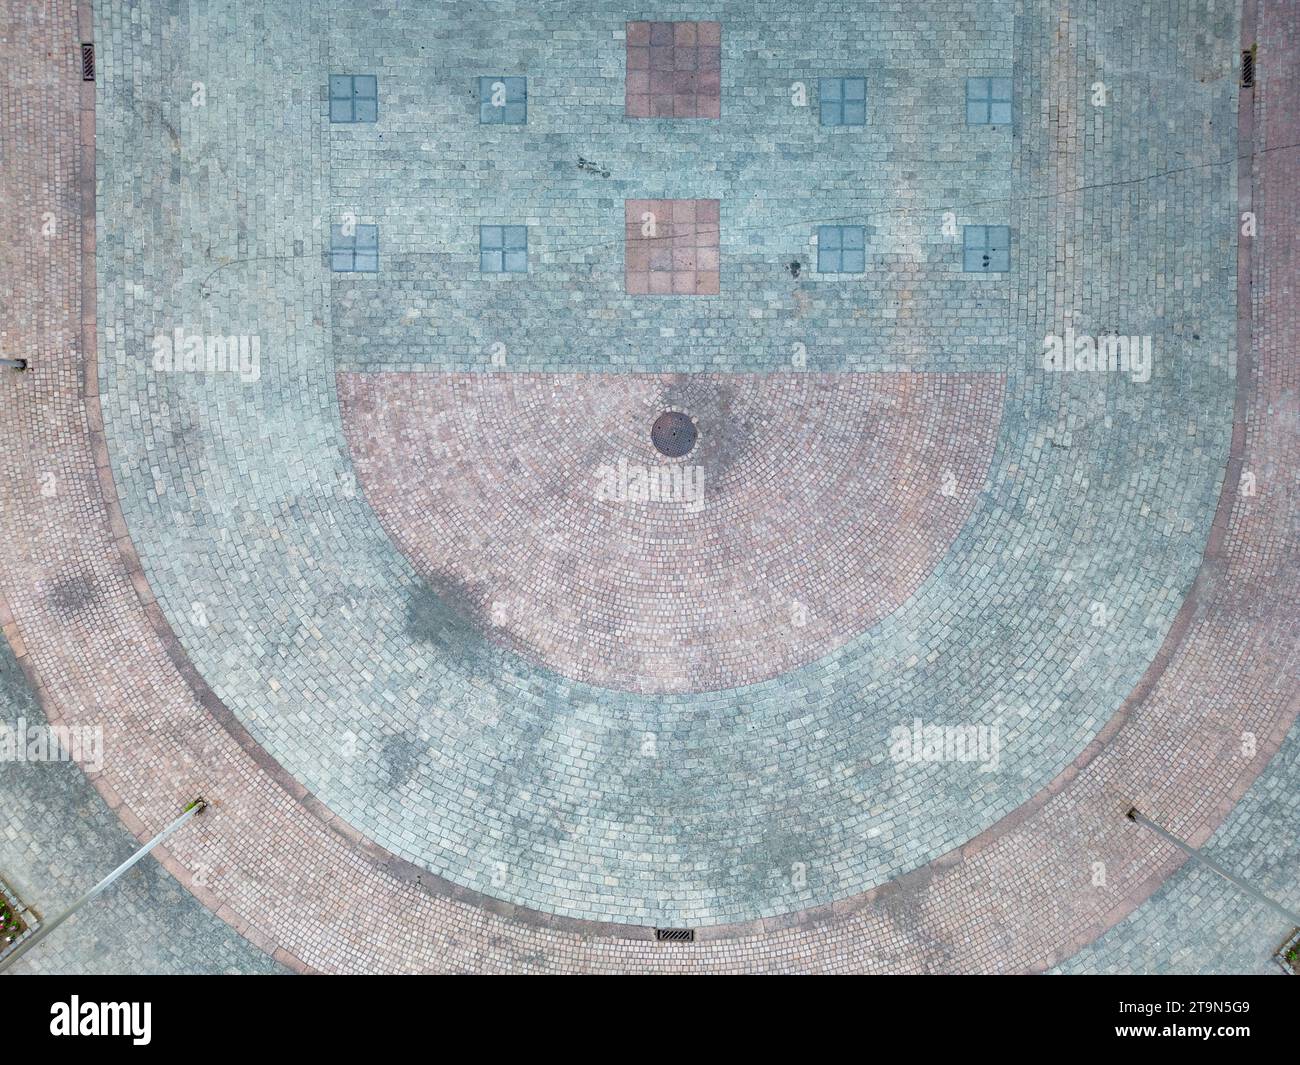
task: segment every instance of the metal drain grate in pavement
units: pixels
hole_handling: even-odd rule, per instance
[[[654,423],[651,430],[651,440],[655,448],[662,454],[670,458],[680,458],[686,456],[694,449],[698,436],[698,430],[689,415],[678,411],[668,411],[661,414]]]

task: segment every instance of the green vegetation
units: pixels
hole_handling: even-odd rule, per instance
[[[26,929],[26,925],[21,918],[13,909],[6,899],[0,896],[0,945],[7,945],[16,941]]]

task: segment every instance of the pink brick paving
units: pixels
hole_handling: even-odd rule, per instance
[[[627,200],[625,204],[625,288],[630,295],[718,295],[719,289],[720,202],[716,200]]]
[[[14,291],[5,349],[30,352],[36,368],[0,382],[0,416],[9,433],[0,468],[7,502],[0,545],[1,621],[51,720],[108,725],[109,759],[94,783],[130,829],[143,838],[175,814],[175,794],[203,791],[216,805],[163,858],[164,864],[225,920],[289,965],[315,970],[636,971],[1018,971],[1046,969],[1130,912],[1176,867],[1177,857],[1121,821],[1131,801],[1194,841],[1205,840],[1264,764],[1297,715],[1294,603],[1300,599],[1300,567],[1291,510],[1300,455],[1297,439],[1296,152],[1300,120],[1300,21],[1294,6],[1262,4],[1256,32],[1253,3],[1245,6],[1244,42],[1260,41],[1264,91],[1243,94],[1242,150],[1275,149],[1246,162],[1242,202],[1259,213],[1259,237],[1242,244],[1243,325],[1236,434],[1206,564],[1164,646],[1129,700],[1074,766],[1020,810],[956,851],[878,890],[825,909],[746,927],[714,929],[692,945],[662,944],[605,928],[523,913],[429,881],[340,825],[251,742],[186,664],[142,578],[109,476],[95,393],[92,245],[82,219],[93,220],[93,115],[76,70],[77,8],[56,3],[53,25],[11,18],[0,56],[28,107],[0,101],[8,142],[0,209],[5,232],[28,233],[43,209],[54,211],[60,226],[54,239],[9,241],[0,246],[0,267]],[[54,609],[48,584],[69,575],[93,590],[87,607],[72,616]],[[45,498],[36,487],[45,471],[55,473],[61,490]],[[1242,470],[1260,478],[1254,497],[1237,492]],[[1259,736],[1257,755],[1239,755],[1242,730]],[[1107,862],[1107,886],[1091,887],[1092,862]],[[89,39],[88,9],[82,5],[80,37]]]
[[[633,118],[719,118],[721,111],[721,25],[717,22],[657,22],[635,21],[626,25],[626,116]]]
[[[340,406],[359,481],[389,535],[433,586],[463,588],[476,615],[496,621],[485,631],[505,646],[578,681],[643,692],[718,690],[775,677],[838,648],[902,603],[945,555],[983,487],[1001,415],[1004,380],[998,374],[784,374],[704,376],[376,373],[339,375]],[[697,511],[683,502],[598,499],[598,471],[618,470],[620,462],[633,469],[699,468],[703,495]],[[677,463],[662,458],[650,444],[649,426],[674,399],[696,416],[702,435],[694,453]],[[750,427],[743,446],[724,438],[734,423]]]

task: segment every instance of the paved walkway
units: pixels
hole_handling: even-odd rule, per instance
[[[1121,818],[1130,803],[1194,841],[1207,840],[1281,744],[1296,717],[1295,353],[1293,108],[1270,101],[1294,90],[1294,56],[1282,50],[1289,10],[1261,4],[1262,85],[1235,117],[1231,70],[1202,58],[1256,34],[1199,11],[1185,28],[1166,10],[1136,28],[1117,9],[1080,35],[1067,5],[1011,26],[1024,121],[1006,157],[1013,186],[1044,191],[1018,199],[1018,262],[989,322],[1026,342],[1067,324],[1101,333],[1103,312],[1158,300],[1163,344],[1183,353],[1152,388],[1042,374],[1003,351],[1007,408],[976,514],[910,603],[947,604],[930,624],[962,635],[946,650],[901,610],[801,669],[737,696],[624,701],[606,696],[549,735],[526,724],[572,701],[569,683],[482,649],[482,635],[440,597],[412,613],[421,563],[397,553],[357,499],[323,340],[347,370],[349,334],[328,316],[355,298],[306,265],[272,263],[252,317],[283,316],[254,406],[234,381],[199,389],[139,374],[170,254],[181,255],[175,298],[228,315],[248,279],[201,287],[192,264],[193,218],[134,195],[129,160],[157,157],[149,172],[182,182],[181,203],[220,203],[189,162],[246,127],[204,133],[141,102],[162,9],[106,4],[95,16],[103,66],[98,98],[75,77],[75,41],[91,37],[90,11],[58,4],[18,22],[5,59],[46,108],[0,113],[17,149],[7,157],[3,223],[24,233],[49,212],[54,228],[5,251],[4,273],[18,282],[6,348],[31,352],[33,372],[4,378],[0,413],[17,431],[0,473],[31,505],[6,509],[0,568],[5,634],[50,720],[103,726],[110,749],[93,783],[128,830],[143,838],[175,814],[179,796],[208,795],[215,805],[162,859],[179,882],[279,964],[304,970],[1039,971],[1060,963],[1133,912],[1178,866],[1178,857]],[[861,776],[870,743],[886,758],[888,726],[960,692],[1005,693],[1013,718],[1006,774],[894,772],[888,788]],[[692,756],[673,772],[699,788],[593,788],[590,774],[620,765],[601,714],[612,710]],[[684,825],[797,825],[795,833],[739,841],[757,860],[666,866],[674,831],[664,822],[639,827],[645,854],[626,852],[627,826],[671,804]],[[1156,31],[1180,42],[1167,72],[1125,105],[1121,74],[1108,126],[1078,90],[1106,53]],[[690,730],[758,692],[775,708],[754,737],[790,736],[766,761],[715,746],[720,762],[700,762],[707,733]],[[836,670],[893,660],[886,682],[908,688],[873,718],[845,716],[862,689],[836,690]],[[1169,120],[1157,147],[1189,149],[1191,169],[1117,192],[1113,175],[1147,170],[1152,100]],[[251,200],[257,214],[337,210],[336,189],[313,186],[309,168],[280,202]],[[1260,215],[1260,235],[1237,246],[1221,205],[1226,194]],[[677,918],[700,925],[694,945],[656,944],[648,924]],[[105,114],[115,135],[99,134],[101,211],[96,231],[91,143]],[[228,250],[255,259],[264,248],[240,216]],[[1181,100],[1190,91],[1222,121],[1210,134]],[[399,687],[389,664],[405,662],[423,633],[424,658]],[[375,677],[397,704],[393,715],[354,685]],[[862,735],[863,749],[825,744],[822,726]],[[857,821],[852,809],[875,790],[893,800]],[[1235,316],[1224,285],[1235,257],[1242,298]],[[676,715],[666,734],[642,724],[655,706]],[[1126,258],[1085,236],[1124,233]],[[280,106],[320,79],[301,70]],[[981,680],[995,661],[1008,665],[1004,687]],[[261,28],[272,38],[291,21],[272,11]],[[930,653],[965,670],[916,668]],[[779,712],[797,690],[813,712]],[[1112,608],[1113,626],[1094,625],[1096,603]],[[215,30],[185,23],[192,42]],[[1044,620],[1022,632],[1028,607]],[[213,239],[227,239],[215,205]],[[402,718],[405,698],[426,716]],[[964,638],[983,628],[984,651]]]
[[[214,915],[157,863],[147,860],[135,866],[112,890],[96,899],[16,964],[20,972],[104,974],[137,973],[256,974],[288,971]],[[139,846],[73,761],[0,765],[0,790],[5,806],[5,824],[0,836],[0,874],[23,902],[48,920],[64,910]],[[40,728],[47,722],[8,646],[0,646],[0,723]]]

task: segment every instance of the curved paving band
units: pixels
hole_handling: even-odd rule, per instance
[[[3,224],[13,233],[51,212],[58,234],[46,242],[12,242],[2,267],[16,282],[14,327],[6,342],[27,348],[33,368],[0,391],[0,413],[12,432],[0,473],[25,502],[5,509],[6,537],[0,547],[4,631],[52,722],[105,724],[117,751],[93,782],[126,825],[143,839],[173,816],[175,794],[205,794],[215,805],[162,861],[184,885],[252,941],[294,968],[328,971],[701,971],[1016,971],[1048,968],[1130,912],[1178,865],[1179,856],[1122,820],[1131,804],[1195,843],[1206,839],[1265,764],[1297,717],[1294,603],[1300,599],[1300,570],[1289,508],[1300,463],[1296,431],[1296,320],[1280,279],[1295,277],[1296,198],[1292,145],[1299,142],[1294,12],[1264,3],[1261,26],[1248,2],[1241,36],[1268,55],[1260,90],[1242,93],[1239,199],[1260,218],[1259,236],[1239,246],[1237,405],[1230,459],[1202,568],[1156,658],[1125,704],[1069,768],[1030,801],[960,848],[876,890],[825,907],[764,921],[702,929],[696,944],[655,943],[650,930],[556,918],[483,898],[395,858],[336,817],[268,756],[198,676],[153,597],[120,509],[99,411],[94,271],[93,87],[80,86],[71,44],[91,37],[88,6],[51,5],[52,20],[16,20],[8,65],[49,107],[5,111],[17,149],[7,161]],[[1240,490],[1246,473],[1259,479],[1254,494]],[[1261,107],[1272,85],[1279,86],[1277,106]],[[1253,756],[1242,753],[1246,732],[1257,740]]]
[[[997,374],[532,375],[528,374],[340,374],[339,402],[358,482],[391,538],[434,589],[454,589],[500,643],[564,676],[606,688],[647,692],[706,692],[765,681],[825,656],[898,608],[935,568],[969,518],[987,473],[1001,417],[1004,378]],[[706,428],[682,464],[659,461],[648,436],[655,414],[676,404],[687,406]],[[739,440],[718,439],[714,426],[743,426]]]

